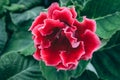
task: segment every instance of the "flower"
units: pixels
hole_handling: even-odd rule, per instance
[[[32,24],[32,25],[29,30],[32,31],[34,43],[35,44],[36,50],[33,56],[36,60],[40,60],[44,61],[47,66],[53,66],[57,68],[59,70],[66,70],[75,69],[77,66],[79,61],[82,60],[87,60],[92,58],[92,53],[98,49],[100,45],[100,41],[98,37],[95,33],[96,29],[96,23],[94,20],[83,17],[83,21],[81,22],[80,22],[76,19],[77,15],[77,14],[74,7],[70,8],[64,7],[59,7],[58,3],[54,3],[48,8],[48,12],[41,12],[39,16],[36,18]]]

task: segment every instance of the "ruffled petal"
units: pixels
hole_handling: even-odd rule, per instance
[[[47,40],[49,39],[43,38],[42,42],[41,40],[41,45],[39,47],[40,49],[49,48],[51,45],[51,41]]]
[[[65,52],[67,51],[62,51],[60,55],[60,57],[62,61],[63,65],[67,67],[69,64],[73,64],[77,66],[77,64],[78,60],[82,57],[81,56],[85,54],[83,42],[80,42],[80,44],[78,48],[74,48],[70,49],[70,51]]]
[[[77,17],[77,14],[74,7],[72,7],[71,9],[70,7],[71,14],[72,12],[72,17],[75,18]]]
[[[38,30],[42,25],[43,24],[40,24],[36,26],[32,31],[34,42],[36,45],[41,44],[41,42],[43,38],[42,36]]]
[[[71,31],[71,27],[67,27],[63,29],[64,31],[65,36],[66,36],[70,43],[72,47],[73,48],[77,48],[79,45],[81,43],[76,40],[78,39],[74,37],[74,34],[76,29],[72,30]]]
[[[96,30],[96,22],[94,20],[86,18],[87,17],[83,17],[83,21],[81,22],[80,22],[76,20],[74,22],[74,26],[76,26],[78,31],[79,31],[80,34],[82,34],[87,30],[91,30],[93,32],[97,31]]]
[[[86,33],[85,31],[83,38],[82,39],[84,42],[85,47],[84,45],[85,51],[85,53],[82,57],[81,59],[87,60],[92,58],[92,56],[93,52],[97,50],[99,47],[101,43],[97,35],[91,31],[90,30],[86,30]]]
[[[41,25],[37,25],[32,31],[34,42],[35,45],[41,45],[39,47],[40,49],[45,48],[46,48],[50,47],[51,43],[49,40],[50,39],[45,38],[47,37],[42,36],[39,30],[37,29],[41,28],[42,24]]]
[[[42,49],[41,52],[41,57],[43,61],[44,61],[47,66],[54,66],[58,65],[61,61],[59,54],[61,52],[54,50],[54,49],[50,47],[51,48]]]
[[[72,63],[67,66],[68,67],[65,66],[61,63],[56,66],[57,70],[57,71],[62,70],[71,70],[76,69],[76,68],[78,64],[78,62],[74,63]]]
[[[53,12],[53,19],[57,20],[57,19],[61,21],[62,22],[66,23],[68,25],[72,25],[74,21],[74,18],[73,20],[72,15],[69,9],[66,8],[60,11],[56,10]]]
[[[41,60],[40,49],[37,48],[34,54],[33,53],[33,57],[37,60]]]
[[[68,70],[69,68],[65,66],[61,63],[60,63],[56,66],[57,70],[57,71],[62,70]]]
[[[41,12],[39,16],[37,17],[36,18],[32,24],[32,25],[29,30],[33,30],[37,25],[45,23],[44,22],[44,21],[47,17],[47,13]]]
[[[48,35],[52,33],[53,29],[58,28],[64,28],[64,26],[65,28],[64,23],[60,22],[59,20],[47,19],[45,20],[44,21],[44,25],[45,23],[44,27],[40,28],[39,30],[43,36],[44,36]]]
[[[87,30],[88,29],[92,31],[93,32],[97,31],[96,30],[96,24],[95,20],[89,19],[85,17],[83,17],[83,22],[81,23],[83,26],[83,30]]]
[[[60,10],[60,8],[58,4],[59,3],[53,2],[55,3],[52,3],[50,7],[48,9],[48,18],[52,18],[53,12],[53,11],[58,10]]]

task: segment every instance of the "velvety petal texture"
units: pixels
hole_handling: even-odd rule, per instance
[[[76,69],[77,66],[80,60],[87,60],[92,58],[92,56],[93,52],[97,50],[100,46],[100,42],[101,43],[98,37],[95,33],[96,29],[96,23],[94,20],[86,18],[84,15],[83,20],[84,21],[80,22],[76,19],[77,15],[77,14],[74,7],[69,8],[65,7],[61,7],[57,4],[59,3],[54,3],[48,8],[48,12],[41,12],[39,16],[36,18],[32,24],[32,25],[29,30],[32,32],[33,36],[34,44],[36,48],[36,50],[33,56],[36,60],[42,60],[48,66],[53,66],[57,68],[57,70],[67,70]]]

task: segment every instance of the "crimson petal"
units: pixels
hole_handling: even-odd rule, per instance
[[[36,18],[32,24],[32,25],[29,30],[33,30],[37,25],[42,24],[43,24],[43,22],[47,17],[47,13],[41,12],[39,16]]]
[[[96,22],[94,20],[86,18],[87,17],[83,17],[83,21],[81,22],[80,22],[76,20],[75,19],[74,24],[77,28],[79,32],[80,33],[82,34],[86,31],[84,30],[88,30],[87,29],[92,31],[93,32],[97,31],[96,30]]]
[[[58,4],[59,3],[53,2],[55,3],[52,3],[50,7],[48,9],[48,18],[52,18],[53,11],[56,10],[60,10],[60,8]]]
[[[78,66],[75,65],[78,65],[78,61],[76,64],[69,64],[68,67],[65,66],[61,63],[56,66],[57,70],[57,71],[62,70],[67,70],[74,69]]]
[[[37,25],[32,31],[32,33],[34,36],[33,37],[35,45],[41,45],[39,47],[40,49],[45,48],[46,48],[50,47],[51,43],[50,41],[43,36],[41,34],[39,30],[37,29],[41,28],[42,24],[41,25]]]
[[[49,39],[43,38],[42,42],[41,40],[41,45],[39,47],[40,49],[49,48],[51,45],[51,41],[47,40]]]
[[[37,60],[41,60],[40,49],[37,48],[34,54],[33,53],[33,57]]]
[[[57,51],[53,50],[55,49],[49,48],[45,48],[47,49],[42,49],[41,52],[41,56],[42,60],[46,63],[47,66],[54,66],[58,65],[61,61],[59,54],[61,52]]]
[[[43,25],[41,24],[40,24],[36,26],[32,31],[34,42],[36,45],[40,44],[43,38],[39,31],[37,30]]]
[[[44,23],[45,25],[39,29],[39,30],[43,36],[45,36],[51,34],[54,28],[64,28],[64,23],[60,22],[59,20],[47,19],[43,21],[45,22]]]
[[[70,64],[75,64],[77,67],[77,63],[78,61],[85,52],[84,51],[84,47],[83,42],[80,42],[80,44],[78,48],[73,48],[68,52],[62,51],[60,55],[60,57],[64,66],[68,66]]]
[[[71,44],[72,47],[75,48],[79,46],[80,42],[77,42],[77,38],[76,38],[73,36],[75,31],[71,31],[70,27],[65,27],[67,28],[63,29],[65,34],[67,38]]]
[[[68,25],[72,25],[74,21],[74,18],[73,20],[72,15],[69,9],[66,8],[60,11],[56,10],[53,12],[53,19],[57,20],[58,19],[63,22],[67,24]]]
[[[72,7],[71,9],[70,7],[71,14],[72,12],[72,17],[75,18],[77,17],[77,14],[74,7]]]
[[[86,30],[86,32],[84,34],[83,39],[85,47],[85,53],[82,57],[81,59],[87,60],[91,58],[92,58],[92,56],[93,52],[97,50],[99,47],[101,43],[97,35],[91,31],[90,30]]]
[[[62,70],[68,70],[69,68],[65,66],[61,63],[60,63],[56,66],[57,70],[57,71]]]

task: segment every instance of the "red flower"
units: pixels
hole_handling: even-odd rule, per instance
[[[58,3],[53,3],[48,9],[48,13],[42,12],[40,14],[35,20],[30,28],[31,32],[32,31],[34,43],[36,47],[36,51],[33,56],[34,56],[35,59],[44,61],[47,66],[54,66],[59,70],[65,70],[74,69],[77,67],[79,59],[80,60],[86,60],[91,59],[93,52],[98,49],[100,45],[100,41],[96,34],[95,35],[96,27],[96,22],[93,20],[83,17],[83,22],[79,22],[76,18],[77,14],[74,7],[70,8],[64,7],[59,7]]]

